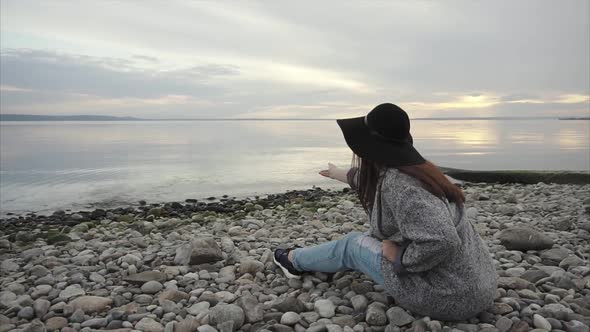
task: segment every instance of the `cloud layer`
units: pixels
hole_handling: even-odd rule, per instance
[[[83,3],[59,2],[39,3],[9,0],[1,2],[0,107],[2,113],[41,114],[101,114],[158,118],[193,118],[278,117],[333,118],[360,115],[382,101],[400,104],[414,117],[451,116],[590,116],[590,75],[590,10],[588,1],[448,2],[366,2],[348,3],[325,1],[318,3],[191,2],[173,1],[164,3],[98,2]]]

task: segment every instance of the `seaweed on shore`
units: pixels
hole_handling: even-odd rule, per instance
[[[539,183],[574,184],[582,185],[586,184],[590,184],[590,172],[576,171],[541,171],[519,170],[495,170],[487,171],[455,169],[453,168],[441,167],[441,170],[447,175],[458,180],[472,182],[501,183],[510,183],[533,184]]]

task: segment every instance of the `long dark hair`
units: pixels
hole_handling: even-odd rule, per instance
[[[447,177],[431,162],[427,161],[425,163],[417,165],[395,167],[400,171],[419,180],[423,188],[435,196],[441,199],[445,198],[450,202],[462,205],[465,201],[465,197],[461,189],[449,181]],[[352,166],[358,168],[356,176],[358,196],[363,207],[369,213],[374,203],[377,188],[382,172],[387,167],[378,163],[364,159],[354,155],[352,162]]]

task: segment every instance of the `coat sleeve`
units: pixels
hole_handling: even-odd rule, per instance
[[[351,167],[347,173],[347,181],[350,186],[353,190],[357,190],[358,186],[358,175],[358,168],[356,167]]]
[[[397,273],[413,272],[423,272],[433,268],[443,261],[450,255],[454,255],[462,243],[455,228],[453,220],[444,202],[421,188],[412,186],[406,188],[397,195],[397,199],[393,203],[389,200],[389,207],[394,209],[391,213],[397,223],[403,242],[401,246],[399,261],[394,266]]]

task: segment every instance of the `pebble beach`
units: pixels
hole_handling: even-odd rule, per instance
[[[449,322],[404,310],[376,284],[359,272],[317,273],[306,274],[301,280],[287,279],[272,261],[272,250],[277,247],[310,246],[339,238],[351,231],[366,231],[368,218],[351,190],[323,190],[319,188],[244,199],[225,198],[155,204],[144,202],[124,208],[74,212],[57,211],[50,215],[10,216],[0,220],[0,332],[91,331],[95,330],[161,332],[229,332],[233,331],[314,332],[396,332],[400,331],[491,332],[553,331],[588,332],[590,321],[590,185],[544,184],[497,184],[464,182],[462,186],[467,198],[467,216],[489,247],[499,277],[495,300],[488,310],[467,321]]]

